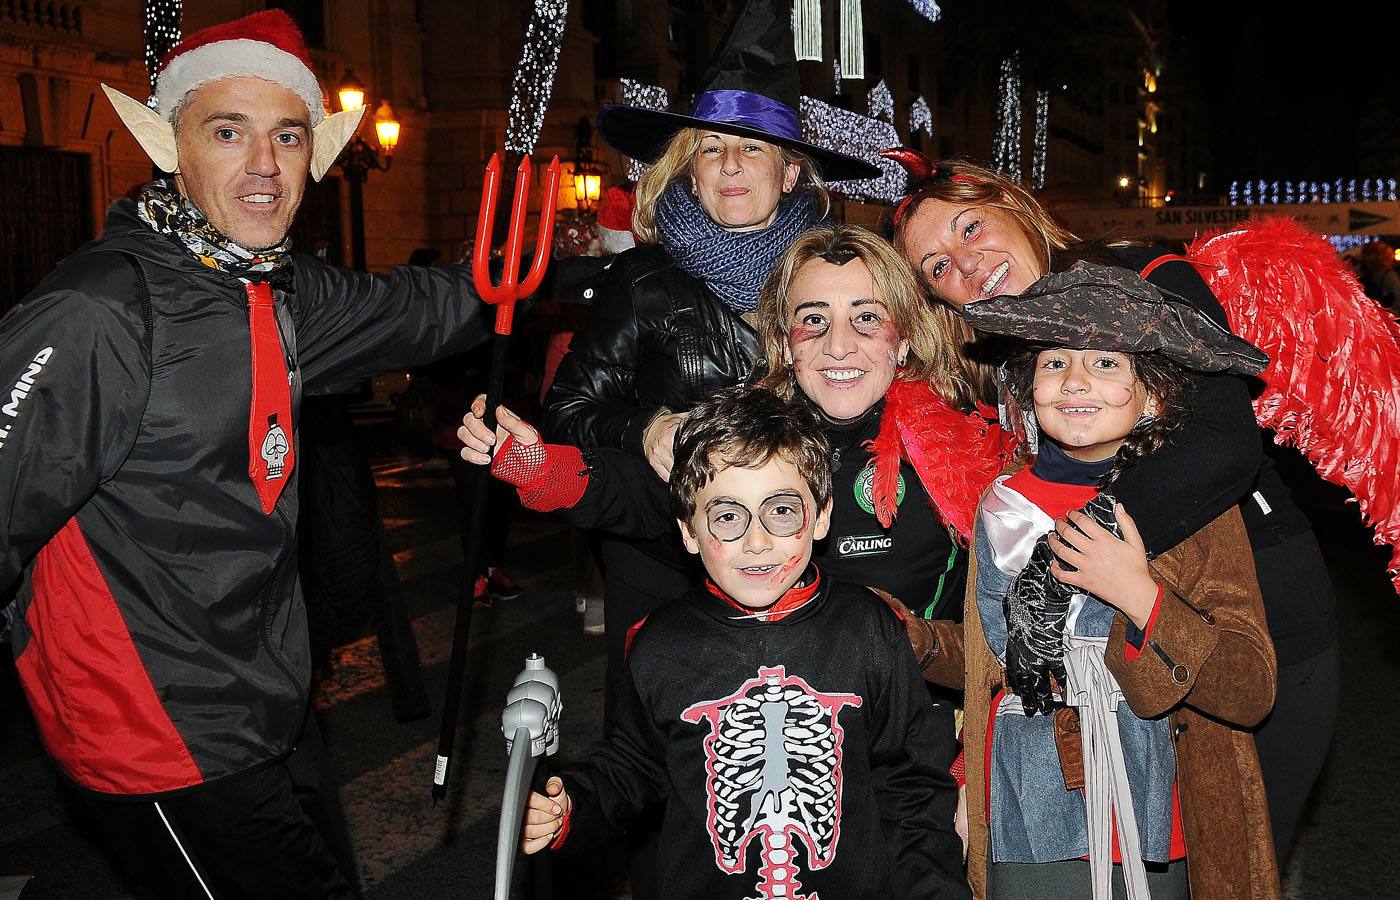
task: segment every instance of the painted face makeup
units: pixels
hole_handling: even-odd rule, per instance
[[[832,421],[856,419],[876,404],[886,393],[909,346],[893,326],[884,300],[877,295],[873,279],[862,259],[854,258],[842,265],[814,259],[801,267],[789,287],[785,324],[788,340],[786,355],[801,390]]]
[[[797,583],[810,561],[813,541],[826,536],[829,525],[830,506],[819,511],[804,478],[794,465],[782,458],[774,458],[752,469],[733,465],[721,469],[696,497],[696,512],[689,522],[682,522],[682,538],[689,552],[699,554],[712,581],[741,606],[760,611],[770,607]]]
[[[924,283],[941,299],[955,307],[991,296],[1020,294],[1045,272],[1028,236],[1010,212],[993,206],[968,206],[931,199],[920,203],[909,218],[902,245],[904,256],[919,273]]]
[[[1037,357],[1033,388],[1033,396],[1037,421],[1042,433],[1055,441],[1073,458],[1085,461],[1097,461],[1109,458],[1117,451],[1149,405],[1148,394],[1134,373],[1131,357],[1123,353],[1092,350],[1054,349],[1041,352]]]

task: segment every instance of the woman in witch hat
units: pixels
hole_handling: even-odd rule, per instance
[[[597,129],[615,150],[652,165],[637,185],[634,229],[642,245],[619,255],[595,288],[589,317],[575,336],[546,399],[545,430],[548,439],[580,445],[624,448],[646,456],[659,478],[668,478],[674,432],[693,404],[719,390],[748,380],[761,356],[754,321],[759,291],[779,255],[807,228],[826,218],[828,204],[824,181],[878,177],[880,170],[872,164],[804,142],[798,114],[799,90],[788,5],[768,0],[753,0],[742,9],[728,31],[688,115],[612,104],[600,113]],[[606,631],[611,669],[621,661],[627,629],[658,605],[684,592],[694,581],[683,549],[674,536],[647,544],[604,541]]]

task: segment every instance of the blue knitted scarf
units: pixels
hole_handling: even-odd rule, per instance
[[[759,291],[779,258],[801,233],[819,222],[816,199],[807,191],[795,191],[782,201],[772,224],[762,230],[738,233],[728,231],[713,221],[687,189],[684,179],[670,185],[657,203],[656,220],[663,247],[681,270],[703,281],[731,309],[739,313],[751,312],[756,309]]]

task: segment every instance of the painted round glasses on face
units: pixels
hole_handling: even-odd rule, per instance
[[[805,502],[800,495],[790,492],[783,492],[770,496],[762,502],[757,515],[765,530],[774,537],[785,538],[798,534],[806,524]],[[728,542],[739,540],[749,531],[754,515],[746,506],[732,499],[719,498],[709,502],[705,509],[708,528],[713,537],[721,541]]]

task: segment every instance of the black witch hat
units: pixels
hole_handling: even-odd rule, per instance
[[[790,17],[790,4],[769,0],[748,0],[721,41],[714,63],[701,81],[704,87],[694,100],[691,115],[620,105],[605,105],[597,120],[597,128],[611,147],[641,162],[651,163],[661,156],[672,137],[682,128],[699,128],[754,138],[788,147],[812,157],[828,181],[879,178],[884,171],[860,159],[803,141],[798,109],[800,92]]]

